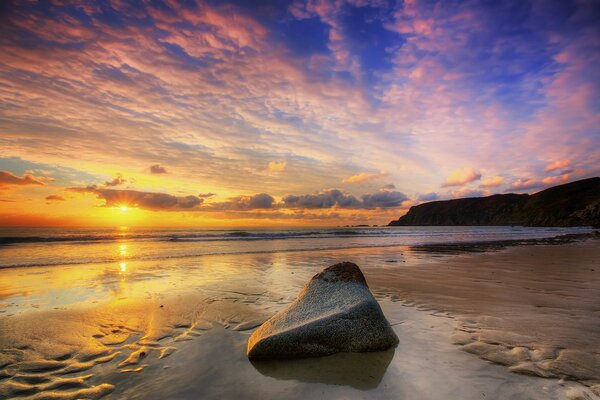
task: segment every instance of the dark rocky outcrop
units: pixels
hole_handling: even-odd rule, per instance
[[[478,198],[468,198],[425,203],[410,208],[409,212],[398,220],[390,222],[390,226],[494,225],[551,226],[600,226],[600,177],[595,177],[550,188],[532,195],[524,194],[501,194]]]
[[[247,348],[247,354],[250,359],[262,359],[324,356],[340,352],[363,352],[384,350],[396,345],[398,339],[385,317],[379,305],[371,293],[362,272],[356,264],[345,262],[328,267],[314,277],[303,288],[294,302],[287,308],[279,312],[257,329],[250,337]]]

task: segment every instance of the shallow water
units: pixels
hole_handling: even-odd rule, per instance
[[[0,397],[40,398],[50,394],[55,398],[100,397],[115,398],[260,397],[397,398],[484,398],[551,398],[593,398],[594,394],[583,386],[510,373],[506,366],[493,365],[461,349],[510,367],[522,365],[520,372],[579,380],[593,387],[596,377],[584,376],[596,364],[600,339],[597,303],[600,283],[592,265],[599,258],[597,240],[557,246],[521,246],[491,253],[452,255],[431,254],[402,246],[214,255],[154,260],[131,259],[85,265],[38,266],[3,269],[0,274]],[[245,357],[244,346],[251,329],[291,302],[307,280],[324,267],[348,259],[360,265],[402,342],[394,352],[362,356],[350,355],[278,365],[252,365]],[[371,375],[364,376],[359,365],[370,365]],[[575,371],[569,357],[582,369]]]

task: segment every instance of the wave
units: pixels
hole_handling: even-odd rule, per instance
[[[250,240],[269,240],[310,237],[329,237],[353,235],[374,236],[388,235],[393,232],[377,231],[331,230],[325,230],[321,231],[292,231],[276,232],[244,231],[230,231],[215,233],[162,233],[124,234],[120,233],[112,234],[71,235],[25,236],[0,236],[0,245],[22,244],[29,243],[74,242],[82,243],[127,240],[181,241]]]
[[[196,242],[211,241],[234,241],[275,240],[313,238],[360,237],[376,237],[441,236],[451,234],[470,234],[493,235],[507,233],[528,235],[533,228],[511,227],[463,227],[458,232],[455,227],[410,227],[382,227],[380,228],[363,228],[355,229],[333,228],[325,228],[321,230],[292,230],[270,231],[233,230],[225,231],[154,231],[125,233],[121,232],[107,233],[74,233],[66,234],[56,233],[44,235],[0,235],[0,246],[24,244],[47,243],[76,243],[80,244],[105,242],[122,241]],[[536,228],[536,232],[555,232],[555,228]]]

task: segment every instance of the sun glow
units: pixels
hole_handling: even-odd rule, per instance
[[[119,210],[122,212],[127,212],[129,209],[129,207],[125,205],[121,205],[120,207],[119,205]]]

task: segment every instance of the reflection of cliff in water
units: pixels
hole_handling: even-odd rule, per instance
[[[322,383],[332,385],[350,386],[360,390],[368,390],[376,388],[380,383],[395,353],[394,348],[385,351],[368,353],[340,353],[325,357],[287,360],[270,360],[252,361],[253,366],[263,375],[282,380],[295,380],[310,383]]]

